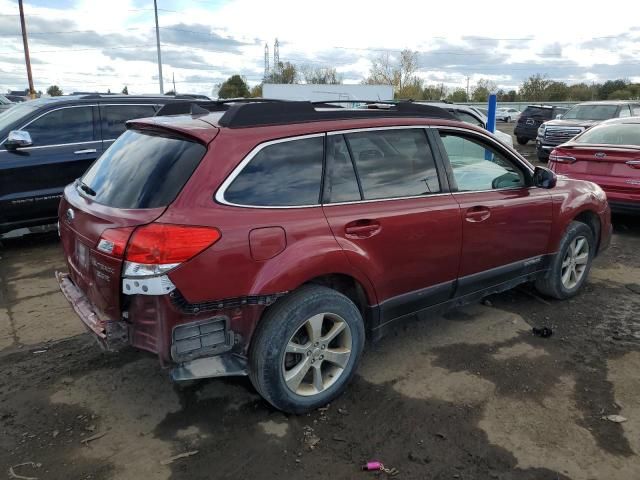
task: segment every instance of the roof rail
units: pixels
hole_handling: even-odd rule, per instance
[[[390,108],[378,109],[350,109],[316,110],[313,103],[307,101],[263,102],[230,105],[218,122],[220,126],[231,128],[238,128],[308,122],[328,120],[339,120],[365,118],[387,118],[420,117],[456,120],[454,116],[442,108],[429,105],[422,105],[409,102],[398,102],[390,104]],[[370,102],[373,104],[381,102]]]
[[[430,105],[424,105],[406,101],[399,102],[383,101],[356,101],[356,103],[366,103],[372,106],[379,104],[389,105],[389,108],[378,108],[356,109],[339,108],[328,110],[319,110],[314,107],[330,107],[330,102],[288,101],[258,98],[246,99],[242,98],[211,101],[183,101],[167,103],[157,112],[155,116],[178,115],[183,114],[200,115],[210,112],[225,112],[218,121],[219,126],[231,128],[238,128],[308,122],[328,120],[337,120],[367,118],[423,117],[456,120],[454,116],[442,108]],[[341,101],[335,103],[345,103]]]

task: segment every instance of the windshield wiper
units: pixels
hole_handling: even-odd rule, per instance
[[[96,193],[93,189],[83,182],[79,180],[78,182],[79,188],[87,194],[91,196],[95,196],[97,194]]]

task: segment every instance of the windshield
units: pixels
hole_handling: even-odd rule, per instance
[[[575,143],[586,144],[630,145],[640,146],[640,124],[616,124],[614,125],[603,125],[594,127],[575,139]]]
[[[0,133],[15,122],[19,121],[21,118],[26,117],[33,113],[36,107],[35,107],[25,103],[21,104],[17,104],[5,111],[0,114]],[[0,141],[2,140],[0,137]]]
[[[617,111],[617,105],[577,105],[570,109],[563,115],[563,119],[590,120],[606,120],[614,117]]]

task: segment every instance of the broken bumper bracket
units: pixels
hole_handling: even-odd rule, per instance
[[[171,376],[174,382],[188,381],[207,378],[233,376],[244,376],[248,375],[246,358],[235,354],[228,353],[220,355],[208,357],[204,357],[185,362],[180,364],[171,371]]]

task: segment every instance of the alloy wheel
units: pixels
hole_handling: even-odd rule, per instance
[[[561,278],[563,286],[568,289],[574,289],[584,276],[589,259],[589,244],[585,236],[579,236],[572,240],[567,250],[561,266]]]
[[[282,371],[286,385],[293,393],[303,396],[309,396],[319,394],[333,385],[344,372],[352,352],[352,339],[350,327],[342,317],[333,313],[321,313],[311,317],[302,324],[290,338],[285,349],[282,362]]]

